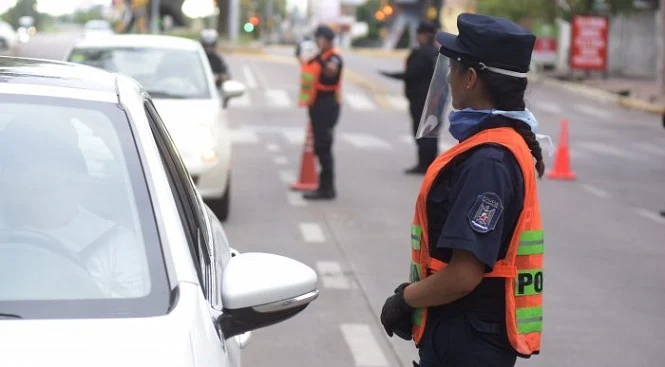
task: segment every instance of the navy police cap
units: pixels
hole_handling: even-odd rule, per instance
[[[528,72],[536,37],[531,33],[513,22],[506,19],[476,14],[464,13],[458,16],[457,23],[459,35],[442,32],[436,35],[436,40],[441,45],[440,53],[452,59],[460,58],[479,63],[484,67],[497,73],[519,77],[527,77],[524,73]]]
[[[315,37],[323,37],[328,40],[331,41],[335,38],[335,32],[329,27],[325,25],[321,25],[319,26],[318,26],[314,33]]]

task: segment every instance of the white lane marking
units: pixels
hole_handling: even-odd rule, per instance
[[[344,93],[344,100],[346,104],[350,105],[351,108],[358,110],[374,110],[376,107],[374,103],[363,93]]]
[[[351,133],[344,133],[341,138],[351,144],[357,148],[364,149],[379,149],[388,150],[392,148],[391,144],[379,138],[369,134]]]
[[[242,68],[245,81],[249,89],[256,89],[257,87],[257,83],[256,79],[253,74],[250,67],[248,65],[244,65]]]
[[[305,134],[303,131],[297,130],[286,130],[281,132],[281,133],[284,137],[290,144],[297,145],[303,145],[305,141]]]
[[[591,151],[596,153],[610,155],[617,157],[634,159],[639,157],[635,156],[633,153],[625,151],[612,145],[607,144],[598,142],[590,142],[580,142],[576,145],[580,148]]]
[[[279,152],[281,149],[279,145],[274,143],[271,143],[266,145],[266,149],[271,152]]]
[[[254,144],[259,142],[259,136],[254,132],[249,130],[243,129],[235,129],[230,131],[230,138],[233,143],[241,143]]]
[[[635,143],[635,147],[649,154],[659,155],[661,156],[665,156],[665,148],[660,147],[655,144],[643,142],[638,142],[640,143]]]
[[[249,95],[249,91],[246,91],[242,96],[230,99],[228,103],[228,107],[231,108],[237,107],[241,108],[245,108],[250,106],[251,104],[250,96]]]
[[[532,104],[532,106],[536,109],[546,112],[554,114],[558,114],[562,112],[562,108],[557,104],[552,102],[543,101],[539,101]]]
[[[579,111],[586,114],[591,115],[591,116],[603,119],[608,119],[612,117],[612,116],[611,112],[598,108],[585,104],[574,104],[573,107]]]
[[[340,327],[344,338],[354,358],[356,366],[371,367],[383,367],[388,366],[388,362],[370,328],[367,324],[342,324]]]
[[[352,282],[344,273],[339,263],[334,261],[320,261],[315,264],[324,288],[337,289],[350,289],[352,286]]]
[[[268,89],[264,91],[264,95],[267,101],[268,106],[272,107],[281,108],[287,108],[291,106],[291,100],[287,91],[282,89]]]
[[[402,135],[401,134],[400,139],[401,142],[410,144],[415,143],[415,140],[413,136],[411,135]]]
[[[300,223],[299,225],[301,233],[305,242],[316,243],[320,243],[325,242],[325,237],[321,228],[317,223]]]
[[[303,199],[302,194],[303,193],[297,192],[288,192],[287,195],[287,200],[289,204],[290,205],[294,207],[303,207],[307,206],[307,202]]]
[[[285,183],[290,183],[294,181],[295,181],[295,176],[293,172],[292,171],[282,170],[284,171],[279,171],[279,176],[281,181]]]
[[[386,98],[387,100],[394,110],[399,111],[407,111],[408,109],[408,101],[405,97],[401,96],[391,95],[387,95]]]
[[[607,198],[610,196],[608,192],[604,190],[589,184],[584,184],[583,187],[586,191],[598,197],[603,198]]]
[[[651,220],[657,223],[664,224],[665,224],[665,217],[663,217],[657,213],[641,208],[637,209],[634,209],[634,212],[639,215],[643,217]]]
[[[288,160],[287,157],[281,155],[273,158],[275,164],[280,165],[284,165],[288,164]]]

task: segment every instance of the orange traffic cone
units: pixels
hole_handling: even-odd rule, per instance
[[[568,121],[564,118],[561,122],[561,126],[560,139],[555,156],[554,167],[546,176],[551,179],[568,180],[573,180],[577,177],[570,167],[570,159],[568,139]]]
[[[318,180],[318,176],[316,172],[316,163],[314,151],[314,147],[313,134],[311,124],[308,124],[305,142],[303,149],[299,178],[298,180],[290,185],[290,189],[298,191],[309,191],[318,189],[319,184]]]

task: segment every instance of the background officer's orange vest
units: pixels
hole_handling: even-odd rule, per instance
[[[492,272],[486,273],[484,277],[498,277],[505,278],[506,313],[505,318],[508,337],[514,349],[519,353],[526,356],[539,353],[540,348],[542,324],[543,252],[544,248],[543,235],[536,186],[536,179],[533,158],[528,147],[521,136],[511,128],[496,128],[483,131],[458,144],[437,158],[429,168],[422,184],[416,203],[416,209],[411,233],[412,249],[411,282],[419,281],[446,266],[446,263],[430,257],[427,210],[427,197],[432,186],[442,169],[458,155],[480,144],[493,143],[499,144],[509,149],[516,158],[523,174],[525,193],[524,204],[505,258],[497,261]],[[427,309],[417,309],[413,315],[413,339],[419,346],[426,325]]]
[[[301,62],[301,87],[299,97],[299,106],[312,106],[316,100],[318,91],[327,91],[336,92],[338,101],[340,100],[341,76],[337,84],[333,85],[324,85],[320,83],[320,78],[322,70],[322,67],[320,63],[315,61]],[[336,49],[330,49],[322,54],[322,59],[327,60],[332,56],[337,54]]]

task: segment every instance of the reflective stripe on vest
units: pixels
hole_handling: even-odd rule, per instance
[[[517,352],[526,356],[539,352],[543,317],[542,299],[543,285],[543,265],[544,239],[537,195],[534,162],[530,151],[522,137],[511,128],[493,128],[481,132],[450,149],[438,157],[430,166],[423,181],[417,200],[413,224],[411,228],[411,240],[412,256],[410,268],[410,282],[420,281],[448,265],[444,262],[430,257],[429,250],[427,207],[427,198],[430,190],[442,170],[457,156],[478,145],[490,143],[499,144],[510,150],[520,166],[524,181],[525,192],[524,203],[506,254],[505,258],[497,261],[492,271],[484,276],[505,278],[506,320],[506,329],[510,343]],[[413,312],[413,338],[418,346],[421,342],[427,322],[427,309],[418,309]]]
[[[337,84],[333,85],[324,85],[320,83],[320,78],[322,70],[322,65],[315,61],[301,62],[301,80],[298,101],[299,106],[312,106],[316,100],[319,91],[336,92],[338,101],[340,100],[341,78],[341,74]],[[323,53],[321,56],[325,61],[334,55],[337,54],[336,50],[332,49]]]

